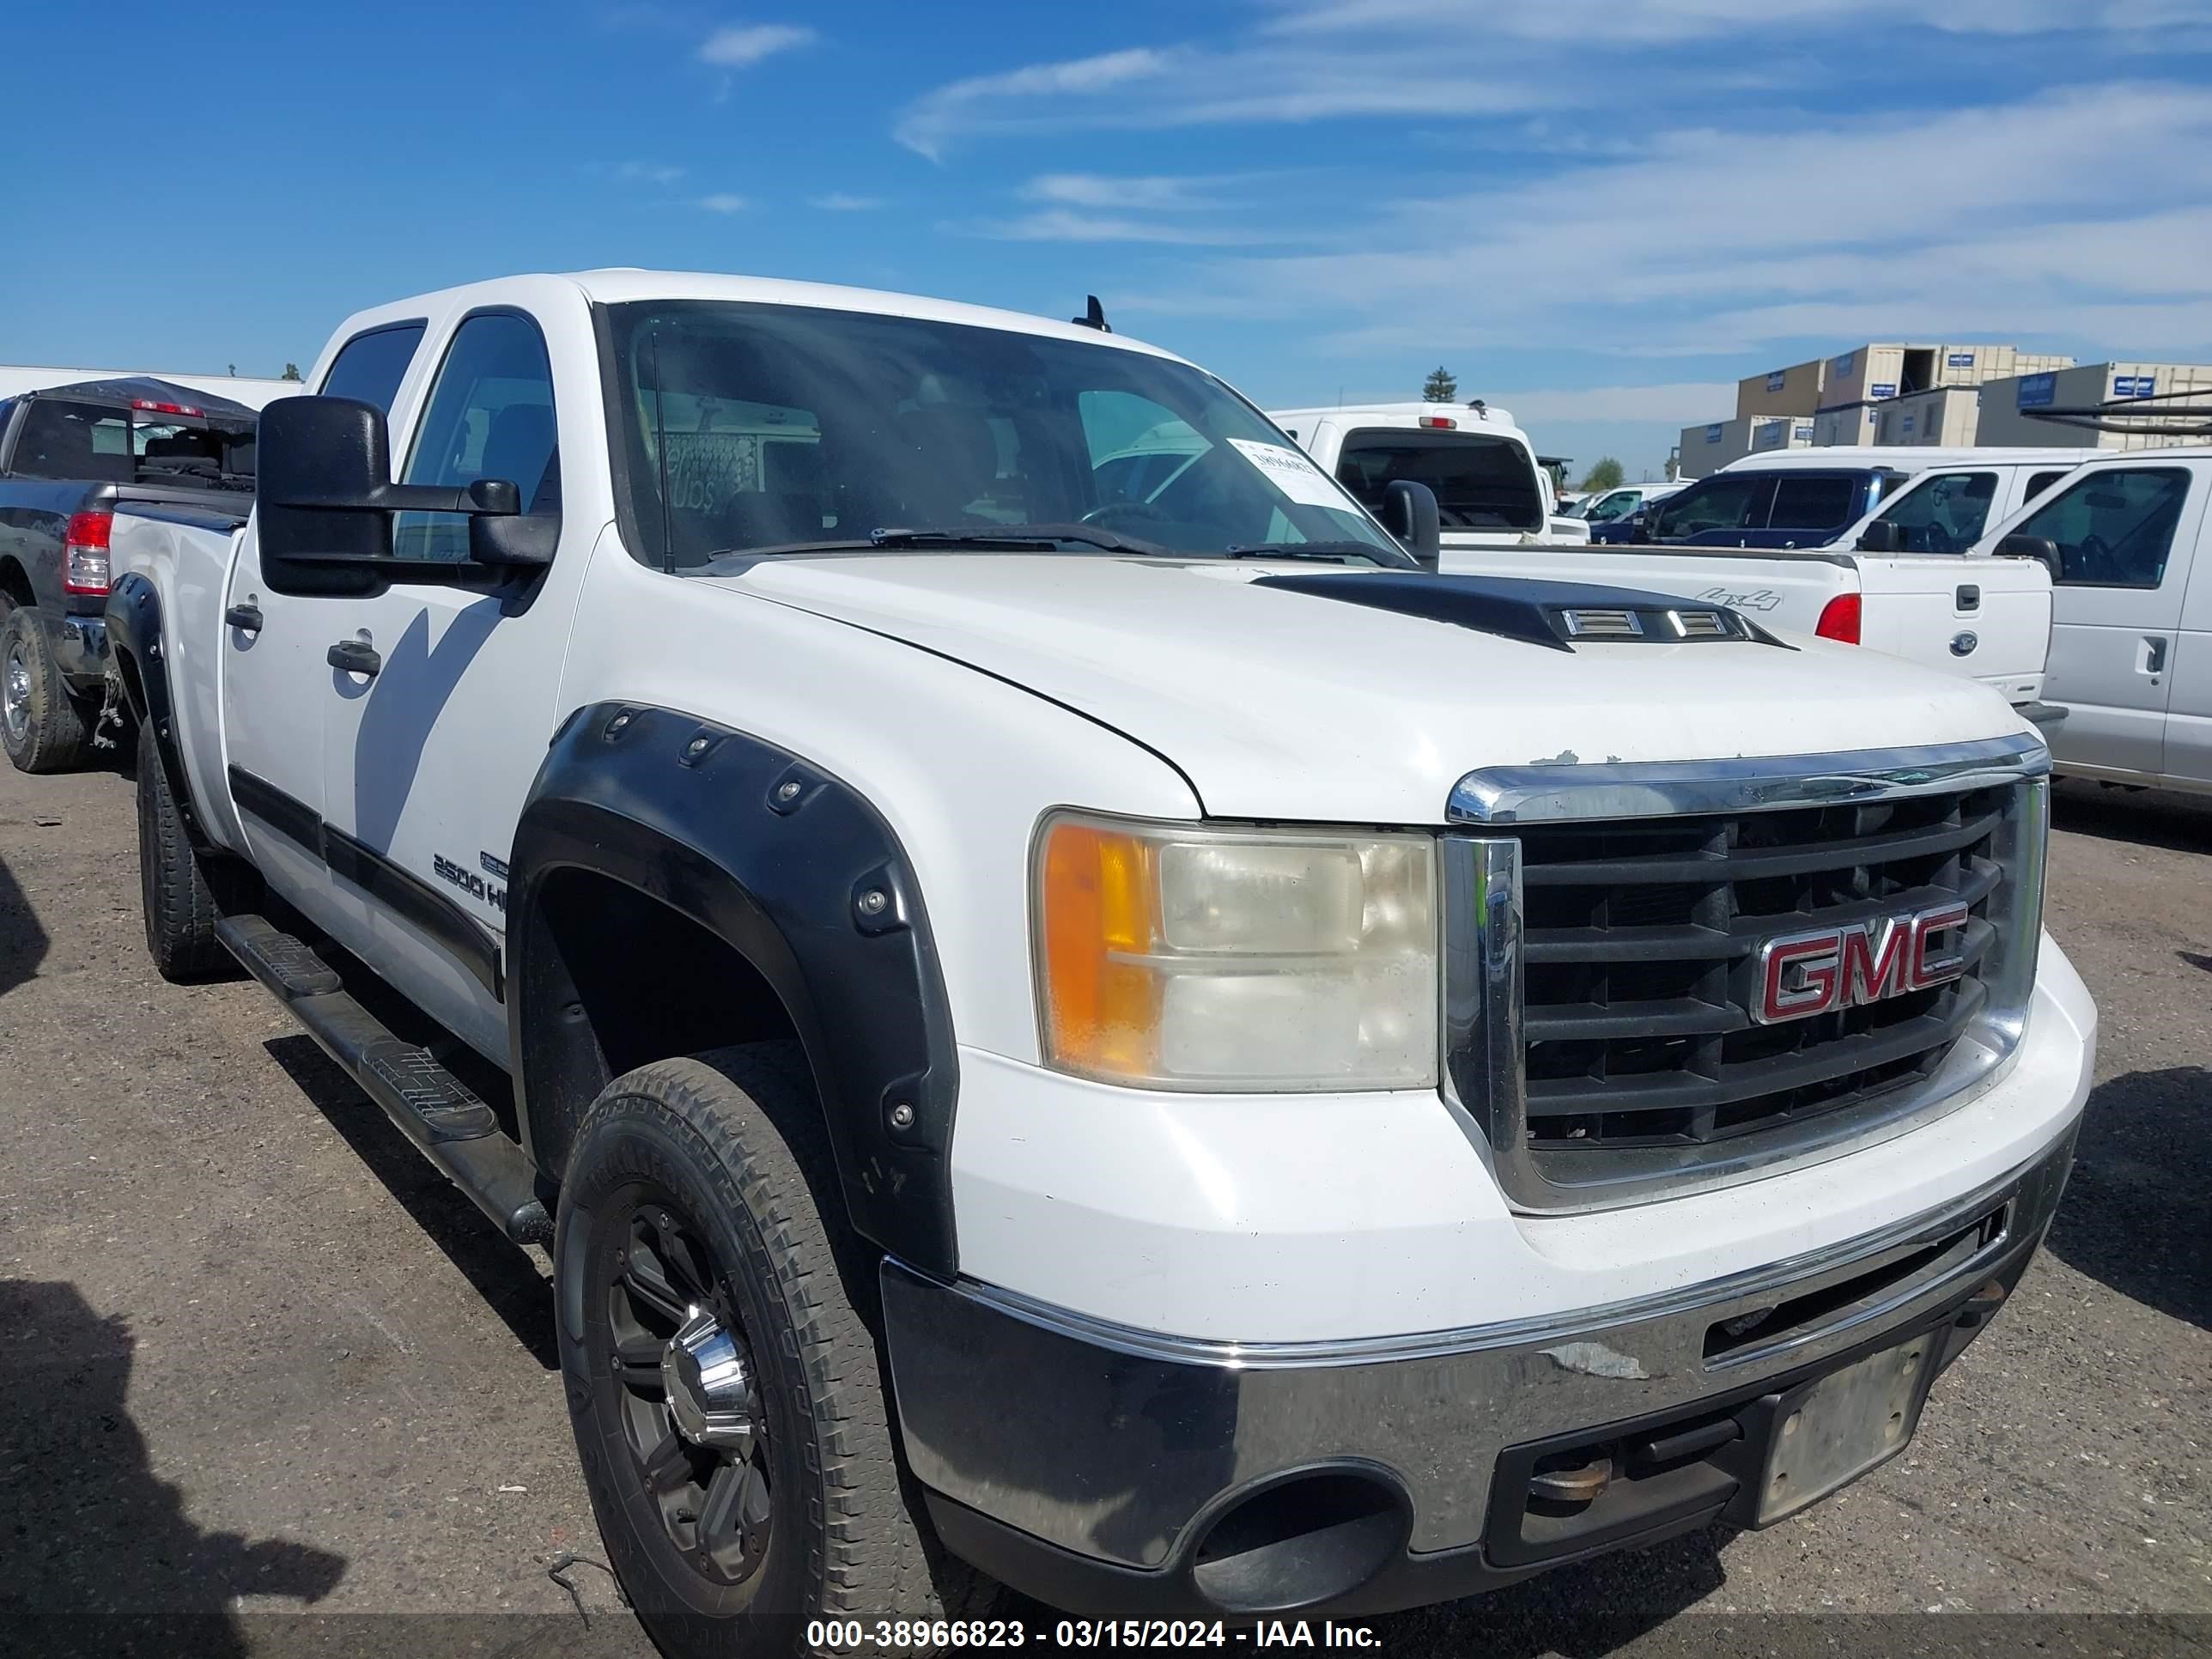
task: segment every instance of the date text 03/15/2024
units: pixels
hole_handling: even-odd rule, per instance
[[[811,1620],[805,1632],[810,1651],[905,1650],[915,1645],[1015,1649],[1034,1644],[1063,1650],[1226,1648],[1235,1645],[1260,1649],[1381,1649],[1381,1640],[1370,1626],[1326,1620],[1265,1620],[1247,1627],[1231,1627],[1223,1620],[1061,1619],[1048,1629],[1032,1630],[1021,1620]]]

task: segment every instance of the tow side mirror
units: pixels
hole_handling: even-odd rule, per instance
[[[2033,559],[2043,563],[2048,570],[2054,583],[2062,580],[2063,561],[2057,544],[2051,539],[2014,532],[2003,538],[1993,550],[1996,556]]]
[[[1892,520],[1876,520],[1864,528],[1856,544],[1857,551],[1879,554],[1896,554],[1901,550],[1901,538],[1899,526]]]
[[[541,565],[550,562],[550,536],[479,533],[478,519],[516,519],[520,511],[518,487],[507,480],[480,480],[462,487],[396,484],[391,482],[386,423],[382,411],[371,404],[333,397],[299,396],[269,404],[258,421],[255,520],[263,562],[281,590],[307,593],[357,592],[374,589],[379,565],[397,564],[425,574],[436,568],[421,560],[393,561],[392,514],[403,510],[470,514],[471,560],[479,564]]]
[[[1652,530],[1655,515],[1647,509],[1639,508],[1629,516],[1626,520],[1630,543],[1638,544],[1649,544],[1652,539]]]
[[[1433,572],[1439,568],[1441,554],[1440,519],[1437,501],[1432,489],[1419,482],[1402,479],[1391,481],[1386,487],[1384,523],[1424,569]]]

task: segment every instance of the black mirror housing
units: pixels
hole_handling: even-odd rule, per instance
[[[1386,487],[1383,519],[1387,526],[1424,569],[1433,572],[1439,568],[1441,554],[1440,514],[1436,496],[1429,486],[1417,481],[1393,480]]]
[[[1899,526],[1892,520],[1876,520],[1865,527],[1856,544],[1856,550],[1878,554],[1896,554],[1901,550],[1901,538]]]
[[[389,514],[368,509],[377,489],[389,483],[388,437],[383,412],[373,404],[339,398],[301,396],[278,399],[266,405],[258,421],[255,523],[261,555],[274,582],[281,571],[284,590],[308,593],[333,593],[362,591],[368,571],[346,568],[349,564],[391,556],[392,532]]]
[[[483,566],[542,566],[550,562],[558,532],[558,516],[522,518],[518,485],[509,480],[482,479],[460,487],[395,484],[390,479],[387,427],[383,411],[372,404],[333,397],[304,396],[276,400],[265,408],[259,421],[256,501],[257,532],[264,570],[278,590],[310,595],[374,592],[393,566],[427,574],[438,567],[392,557],[392,514],[401,511],[447,512],[470,515],[470,562]]]

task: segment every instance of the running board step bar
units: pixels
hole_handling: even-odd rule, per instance
[[[537,1189],[536,1172],[520,1146],[501,1132],[495,1111],[426,1050],[400,1040],[343,989],[339,975],[306,944],[256,915],[236,915],[217,922],[217,938],[252,975],[279,999],[321,1048],[393,1121],[428,1158],[518,1243],[550,1242],[553,1225]]]

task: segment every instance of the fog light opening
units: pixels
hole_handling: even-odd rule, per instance
[[[1402,1551],[1408,1528],[1405,1503],[1394,1486],[1376,1477],[1337,1470],[1296,1476],[1247,1496],[1224,1511],[1208,1526],[1194,1558],[1193,1579],[1200,1592],[1224,1611],[1252,1613],[1293,1610],[1339,1598],[1363,1586]]]

